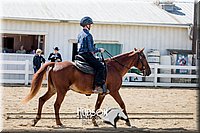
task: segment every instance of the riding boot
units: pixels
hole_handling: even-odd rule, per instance
[[[109,93],[111,92],[107,89],[105,84],[102,85],[103,94]]]

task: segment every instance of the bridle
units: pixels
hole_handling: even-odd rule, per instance
[[[144,57],[144,54],[139,52],[137,53],[138,55],[137,66],[138,68],[139,62],[142,64],[142,71],[141,69],[142,72],[146,70],[146,68],[143,61]]]
[[[142,65],[142,73],[146,68],[143,62],[143,55],[144,57],[143,53],[138,52],[137,55],[138,53],[137,66],[138,68],[139,61]],[[117,60],[111,57],[113,57],[112,53],[111,55],[106,49],[105,51],[112,60],[113,60],[122,66],[128,69],[128,70],[132,68],[130,67],[129,67],[121,63]]]

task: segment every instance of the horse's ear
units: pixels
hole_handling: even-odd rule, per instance
[[[143,48],[139,51],[142,52],[144,51],[144,48]]]

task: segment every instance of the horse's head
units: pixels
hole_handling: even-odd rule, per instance
[[[144,76],[149,76],[151,74],[151,70],[145,56],[143,52],[144,48],[140,50],[137,50],[135,47],[135,51],[136,51],[138,52],[134,53],[138,55],[137,62],[135,66],[136,67],[142,72]]]

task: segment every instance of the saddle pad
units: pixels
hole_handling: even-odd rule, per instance
[[[91,66],[90,67],[88,63],[77,60],[74,61],[76,68],[77,68],[81,71],[88,74],[94,74],[95,73],[93,68]]]

